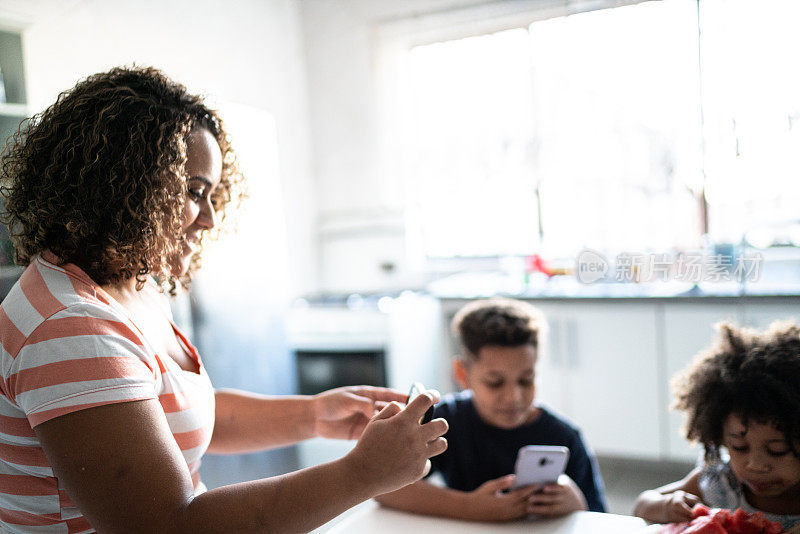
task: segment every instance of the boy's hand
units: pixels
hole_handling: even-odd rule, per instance
[[[511,487],[515,479],[514,475],[508,475],[503,477],[485,482],[476,489],[467,494],[465,506],[464,517],[470,519],[488,521],[501,521],[518,519],[527,515],[528,498],[537,488],[532,486],[525,487],[506,493],[501,491]]]
[[[405,402],[407,396],[403,393],[387,388],[367,386],[348,386],[329,390],[318,394],[313,397],[312,406],[314,421],[314,434],[320,437],[339,439],[357,439],[362,433],[368,422],[391,401]]]
[[[691,520],[693,517],[692,508],[697,504],[701,502],[700,498],[690,493],[680,490],[663,495],[663,516],[661,520],[662,523],[681,522]]]
[[[423,477],[430,469],[430,457],[440,454],[447,448],[447,442],[442,436],[449,429],[445,419],[438,418],[420,426],[419,421],[425,412],[439,397],[438,392],[429,390],[417,397],[403,409],[397,402],[391,402],[380,411],[366,426],[356,446],[344,459],[349,465],[361,485],[365,484],[374,489],[372,496],[393,491],[416,481]]]
[[[555,516],[564,515],[574,511],[587,510],[587,504],[584,496],[582,492],[571,478],[566,475],[562,475],[557,483],[546,485],[540,492],[532,494],[528,500],[527,512],[533,514],[545,516]]]

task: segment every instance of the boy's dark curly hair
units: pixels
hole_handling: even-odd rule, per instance
[[[26,266],[36,254],[49,250],[62,262],[76,264],[101,286],[135,277],[140,289],[149,274],[156,277],[174,293],[177,280],[170,272],[170,262],[181,249],[183,208],[186,192],[187,139],[192,129],[205,128],[215,136],[223,157],[222,178],[211,200],[220,221],[224,219],[227,205],[243,197],[243,180],[223,124],[217,114],[184,88],[153,67],[120,67],[88,77],[58,96],[56,102],[43,112],[23,122],[16,134],[12,137],[0,171],[0,191],[5,198],[3,222],[9,226],[16,252],[16,263]],[[181,281],[186,286],[201,262],[198,251]]]
[[[454,317],[451,324],[453,333],[462,346],[464,356],[473,360],[478,359],[480,348],[491,345],[513,347],[528,344],[538,349],[541,334],[544,328],[544,318],[539,310],[527,303],[513,299],[499,298],[474,301],[460,309]]]
[[[698,354],[694,362],[673,378],[672,384],[675,395],[674,407],[685,412],[688,417],[685,428],[686,439],[704,444],[707,459],[718,459],[723,439],[722,425],[730,414],[740,415],[745,423],[752,421],[772,425],[785,436],[793,453],[799,457],[798,444],[800,440],[800,326],[790,322],[776,322],[762,333],[723,322],[716,325],[719,336],[714,345]]]

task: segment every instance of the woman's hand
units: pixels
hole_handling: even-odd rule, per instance
[[[528,486],[505,493],[502,491],[511,487],[515,479],[515,475],[508,475],[484,483],[476,489],[466,495],[463,517],[474,520],[491,521],[502,521],[518,519],[527,515],[528,499],[537,488],[533,486]]]
[[[561,475],[557,483],[545,485],[540,492],[535,493],[529,498],[527,511],[530,513],[545,516],[555,516],[564,515],[574,511],[587,510],[587,504],[584,495],[580,489],[571,478],[566,475]]]
[[[312,402],[315,436],[338,439],[356,439],[360,436],[369,421],[390,402],[394,401],[405,403],[408,398],[406,394],[387,388],[364,386],[348,386],[325,391],[314,396]],[[438,392],[435,392],[435,403],[439,400]]]
[[[448,429],[447,421],[439,418],[422,425],[418,423],[425,412],[438,398],[438,392],[427,391],[417,397],[403,409],[398,402],[392,402],[385,406],[366,426],[356,446],[344,458],[355,478],[354,483],[365,484],[374,488],[373,495],[393,491],[421,479],[430,469],[430,457],[441,453],[447,448],[447,442],[442,436]]]

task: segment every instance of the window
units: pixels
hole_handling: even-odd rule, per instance
[[[788,0],[762,2],[709,0],[690,0],[663,0],[536,21],[527,27],[410,48],[407,59],[407,97],[404,130],[408,145],[409,220],[427,257],[525,255],[537,252],[552,257],[573,257],[584,246],[607,252],[683,250],[700,246],[705,228],[713,239],[736,242],[757,225],[796,218],[800,187],[799,179],[800,77],[787,59],[788,50],[800,50],[800,36],[791,29],[800,7]]]
[[[800,73],[794,66],[800,41],[796,26],[800,16],[800,3],[792,0],[771,0],[760,2],[740,0],[701,0],[700,22],[704,37],[701,43],[705,125],[707,193],[709,202],[709,230],[714,239],[737,242],[744,234],[750,243],[758,246],[781,245],[800,245],[796,224],[800,218],[800,81]]]
[[[512,30],[502,33],[414,48],[410,57],[412,104],[410,135],[414,160],[411,166],[413,209],[422,232],[423,245],[427,255],[445,257],[467,255],[521,254],[538,246],[535,165],[535,144],[536,138],[530,49],[526,30]]]

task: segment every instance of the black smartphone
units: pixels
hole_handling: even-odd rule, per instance
[[[409,403],[416,397],[425,391],[425,387],[419,382],[416,382],[411,385],[407,403]],[[424,424],[432,420],[434,411],[434,407],[432,406],[426,410],[420,421],[420,424]]]

